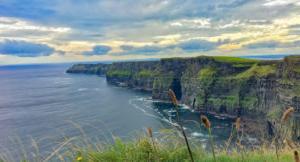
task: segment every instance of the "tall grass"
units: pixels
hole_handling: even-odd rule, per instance
[[[216,159],[214,147],[214,142],[211,130],[211,124],[209,120],[206,116],[202,115],[200,117],[203,124],[208,131],[210,142],[210,144],[214,160],[214,162],[216,162]]]
[[[181,131],[185,141],[188,151],[191,161],[194,162],[194,160],[191,148],[189,144],[189,142],[183,127],[180,121],[180,118],[178,108],[178,101],[174,92],[172,91],[174,90],[169,89],[168,93],[172,102],[175,107],[176,111],[177,120],[180,130]]]
[[[46,161],[59,161],[102,162],[187,162],[191,161],[190,157],[187,151],[185,143],[180,142],[180,139],[174,138],[168,142],[161,141],[157,140],[156,145],[156,149],[152,144],[152,140],[148,137],[142,136],[137,139],[133,141],[125,142],[119,139],[116,139],[114,144],[104,146],[106,147],[95,149],[79,148],[76,146],[69,147],[69,149],[64,152]],[[202,149],[202,145],[194,145],[193,150],[195,151],[193,155],[194,161],[199,162],[241,162],[242,160],[238,150],[233,149],[229,155],[221,150],[216,151],[216,155],[215,160],[208,151]],[[261,154],[259,149],[252,150],[250,149],[245,152],[245,156],[244,161],[249,162],[272,162],[276,161],[276,155],[274,154],[272,149],[264,149],[264,154]],[[299,162],[299,157],[298,152],[295,151],[293,152],[289,150],[282,150],[280,158],[279,157],[280,162]]]
[[[279,158],[280,154],[280,146],[281,148],[283,144],[286,139],[288,139],[288,128],[290,127],[286,126],[286,124],[291,117],[295,110],[293,107],[288,107],[283,113],[281,119],[278,123],[279,123],[279,126],[277,127],[276,134],[274,139],[275,145],[275,151],[276,153],[277,161],[280,162]]]
[[[30,159],[34,162],[47,161],[58,161],[103,162],[178,162],[186,162],[191,161],[191,159],[185,143],[173,132],[163,133],[156,137],[153,134],[153,130],[149,128],[146,136],[141,134],[134,139],[135,140],[125,142],[118,138],[115,138],[113,144],[98,143],[102,147],[92,147],[80,146],[69,142],[74,139],[67,139],[58,146],[51,154],[44,157],[41,156],[39,159]],[[246,149],[244,153],[244,157],[242,157],[238,148],[231,148],[230,153],[226,152],[221,148],[214,151],[215,155],[212,157],[210,151],[202,148],[204,147],[195,141],[190,141],[193,151],[193,160],[196,162],[239,162],[243,161],[248,162],[273,162],[277,160],[276,155],[272,147],[265,147],[265,145],[261,145],[260,148],[250,149]],[[288,147],[281,149],[281,153],[278,160],[281,162],[299,162],[299,146],[293,146],[293,151]],[[5,159],[5,156],[0,156],[2,159],[1,161],[14,161],[11,159]],[[89,141],[91,145],[96,145],[94,141]],[[30,156],[24,156],[24,161],[29,161],[26,157]],[[27,151],[29,155],[31,153]]]

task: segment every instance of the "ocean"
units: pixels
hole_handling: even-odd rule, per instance
[[[35,154],[39,154],[43,157],[47,157],[67,139],[73,138],[73,144],[79,141],[85,139],[92,143],[100,142],[109,143],[113,141],[113,137],[118,137],[124,140],[130,140],[145,133],[147,126],[152,128],[155,136],[159,136],[164,129],[173,129],[176,124],[174,116],[174,109],[171,104],[151,100],[151,93],[142,92],[126,88],[118,87],[108,84],[103,76],[77,74],[68,74],[64,72],[71,64],[46,64],[44,65],[26,65],[4,66],[0,66],[0,149],[1,155],[5,155],[14,160],[19,160],[27,156],[34,158]],[[187,132],[190,139],[194,139],[205,143],[208,137],[206,131],[199,121],[200,114],[192,111],[186,106],[182,105],[180,110],[180,114],[184,127]],[[213,131],[216,138],[220,143],[228,138],[231,128],[230,121],[211,117],[213,125]]]

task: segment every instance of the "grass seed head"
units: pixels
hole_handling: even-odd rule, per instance
[[[201,115],[200,117],[202,122],[204,126],[208,129],[211,127],[211,124],[209,120],[205,115]]]
[[[176,106],[178,105],[178,101],[174,92],[172,89],[169,89],[168,92],[170,98],[173,104]]]
[[[239,116],[236,120],[235,125],[237,131],[239,131],[241,126],[241,118]]]
[[[298,151],[294,151],[294,158],[295,162],[300,162],[299,154]]]
[[[293,107],[289,107],[283,114],[281,120],[282,122],[286,122],[295,110]]]
[[[152,138],[153,136],[152,128],[148,127],[147,130],[148,136]]]

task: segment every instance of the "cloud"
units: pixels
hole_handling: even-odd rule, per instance
[[[195,18],[191,19],[183,19],[177,20],[170,22],[170,26],[180,28],[184,28],[182,27],[189,28],[193,28],[197,29],[202,28],[209,28],[211,25],[210,19],[204,18]]]
[[[183,42],[175,46],[179,48],[180,48],[185,51],[209,51],[215,49],[217,45],[218,44],[213,42],[202,40],[191,40],[189,41]]]
[[[285,51],[296,51],[300,50],[292,42],[299,40],[300,9],[299,0],[183,0],[148,0],[139,1],[133,0],[76,0],[75,4],[73,0],[4,0],[0,1],[0,39],[21,40],[28,42],[42,42],[55,49],[65,53],[64,59],[68,60],[72,56],[84,60],[96,58],[112,57],[116,59],[135,56],[163,57],[168,54],[187,56],[199,54],[219,53],[223,54],[225,49],[227,53],[262,53],[266,51],[271,54],[273,49]],[[99,45],[91,49],[91,45]],[[77,56],[82,53],[82,57]]]
[[[28,30],[32,31],[49,32],[53,32],[62,33],[70,31],[70,28],[64,27],[53,27],[49,26],[39,25],[34,24],[27,21],[21,20],[16,18],[4,17],[0,17],[0,30]]]
[[[243,46],[250,49],[266,48],[275,48],[279,46],[280,44],[279,42],[273,41],[265,41],[261,42],[253,43]]]
[[[267,2],[262,5],[269,7],[278,6],[282,6],[293,5],[300,6],[300,4],[299,0],[267,0]]]
[[[270,48],[268,49],[281,48],[294,48],[299,47],[300,43],[300,40],[296,40],[296,41],[285,42],[271,41],[265,41],[253,43],[251,43],[243,46],[249,49],[266,49]]]
[[[91,51],[86,51],[82,53],[85,55],[105,55],[111,51],[113,49],[109,46],[103,45],[96,45],[96,47],[95,45]]]
[[[20,17],[24,19],[28,19],[43,23],[44,24],[50,23],[58,25],[69,26],[73,28],[93,29],[99,29],[99,27],[120,24],[127,25],[136,22],[153,20],[165,21],[189,18],[197,19],[202,17],[206,18],[219,15],[229,9],[236,8],[245,5],[252,0],[224,0],[220,1],[214,0],[215,1],[199,0],[187,0],[183,2],[182,0],[145,0],[141,1],[131,0],[101,0],[103,1],[95,0],[76,0],[76,4],[71,0],[53,0],[49,1],[45,0],[24,0],[21,2],[18,0],[10,0],[0,4],[0,14],[9,17]]]
[[[159,52],[165,49],[163,48],[165,47],[163,47],[156,45],[147,45],[139,47],[137,47],[129,45],[123,45],[119,47],[123,50],[123,54],[154,54]]]
[[[130,45],[121,45],[120,48],[124,51],[128,51],[133,50],[136,48],[134,46]]]
[[[13,40],[5,40],[1,42],[0,43],[0,54],[5,55],[11,55],[21,57],[30,57],[47,56],[51,55],[54,51],[55,52],[54,48],[47,46],[49,45],[35,43],[23,41]]]
[[[222,43],[221,41],[217,42],[213,42],[202,40],[188,40],[190,41],[186,41],[169,45],[162,45],[158,44],[152,45],[136,46],[128,45],[122,45],[121,44],[120,49],[122,49],[122,52],[118,52],[117,55],[121,55],[136,54],[150,55],[167,54],[171,52],[179,49],[185,52],[201,52],[208,51],[216,49],[217,45]]]

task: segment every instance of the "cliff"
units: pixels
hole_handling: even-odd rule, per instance
[[[259,114],[271,117],[280,113],[283,107],[289,105],[297,107],[300,103],[300,56],[290,56],[278,61],[265,61],[228,57],[211,57],[201,56],[193,58],[177,58],[163,59],[159,61],[129,62],[124,62],[114,63],[110,65],[75,65],[67,71],[71,73],[106,73],[107,83],[149,91],[152,91],[152,95],[153,99],[168,100],[167,91],[169,88],[173,89],[177,97],[181,102],[190,106],[198,110],[215,112],[236,115],[244,114],[255,115]]]
[[[104,64],[98,63],[100,64],[75,64],[66,71],[68,73],[77,73],[90,74],[105,75],[107,70],[110,65],[108,64]]]

